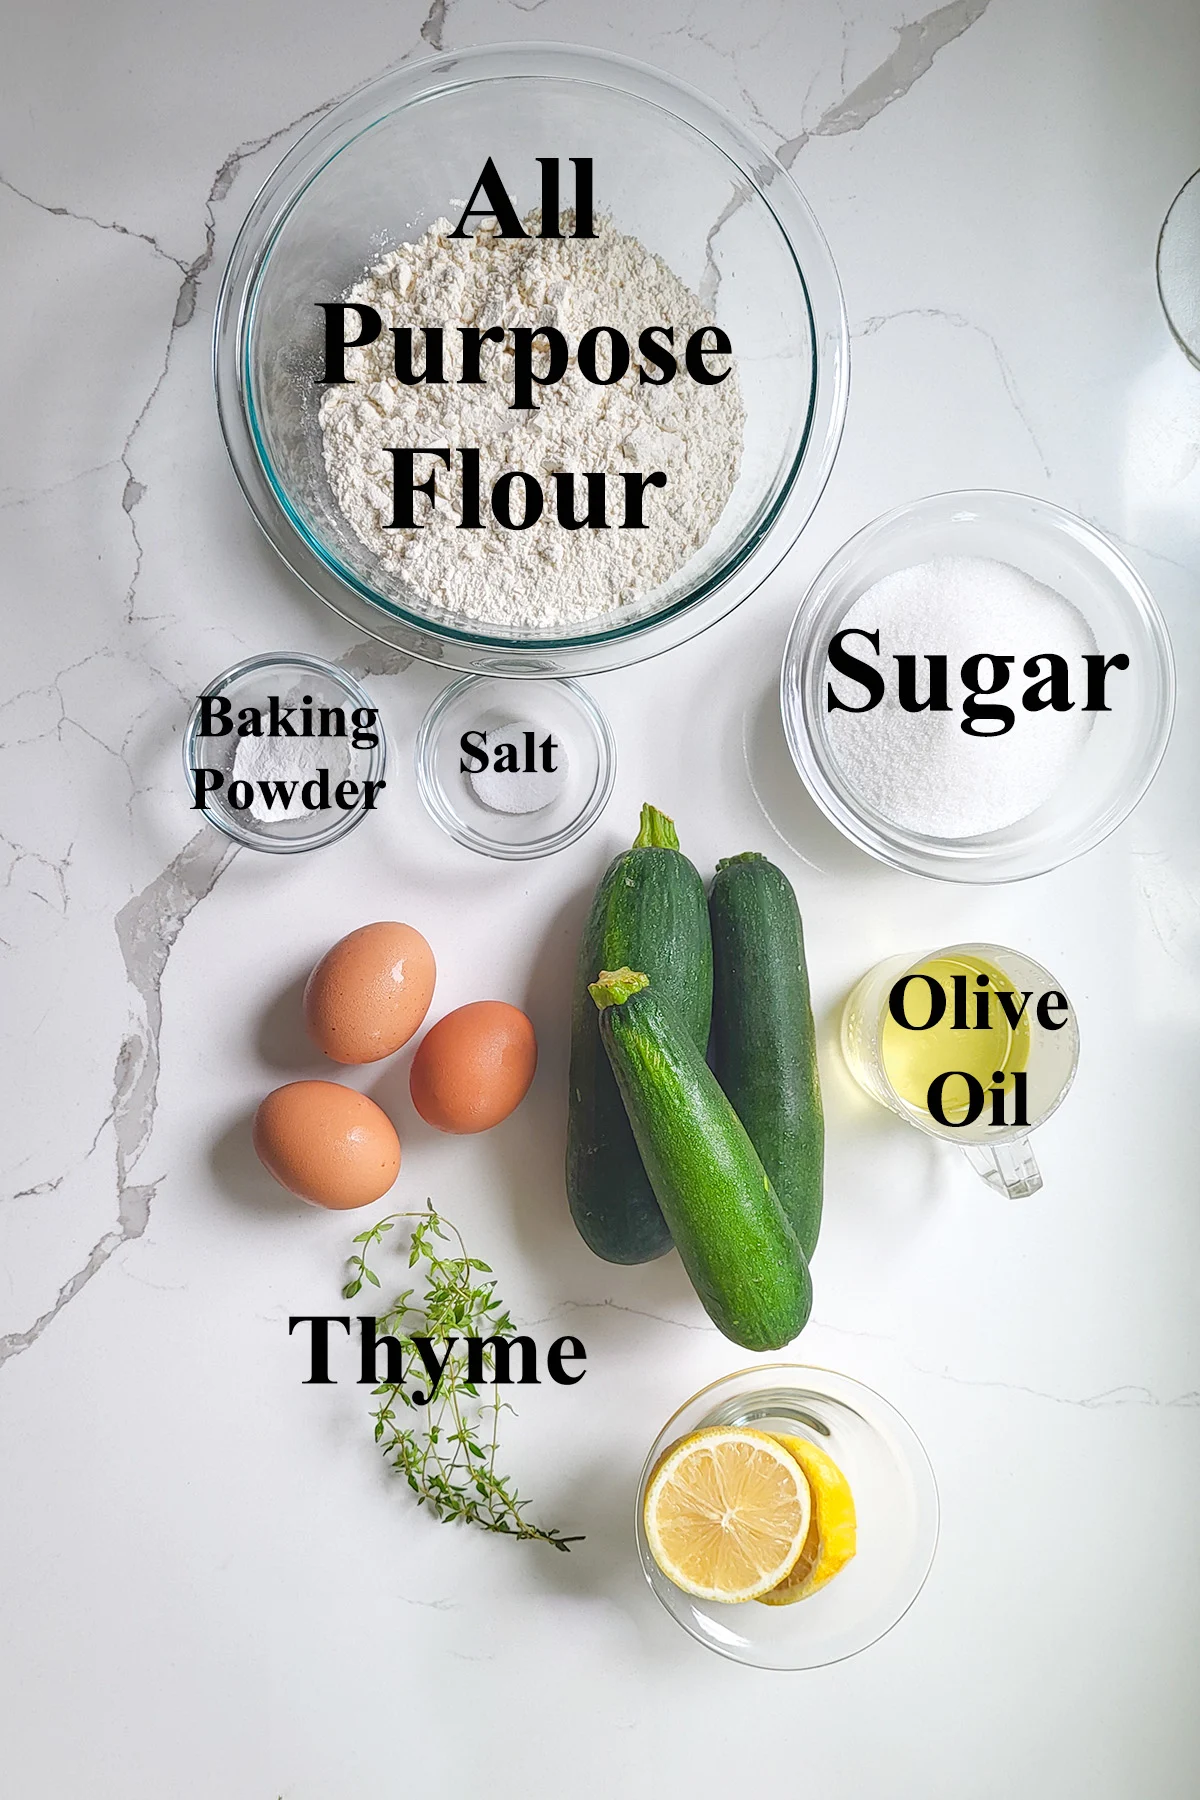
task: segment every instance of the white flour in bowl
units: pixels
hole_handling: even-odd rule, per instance
[[[438,220],[421,239],[387,253],[346,296],[376,309],[385,326],[375,343],[345,355],[350,385],[328,387],[319,407],[325,462],[335,499],[356,534],[388,570],[439,606],[477,622],[563,631],[647,595],[669,578],[708,539],[738,479],[745,417],[735,365],[719,385],[698,384],[683,368],[684,349],[692,332],[715,322],[699,300],[645,245],[598,217],[595,238],[500,238],[489,228],[463,239],[451,239],[449,220]],[[484,344],[481,384],[461,384],[461,326],[547,326],[561,330],[572,352],[562,381],[535,389],[536,408],[514,410],[511,345]],[[416,529],[387,529],[393,514],[393,465],[386,449],[435,445],[480,450],[481,528],[460,529],[461,466],[417,458],[415,480],[437,474],[437,506],[416,496]],[[612,386],[594,385],[579,372],[573,352],[581,336],[598,325],[620,330],[635,353],[631,369]],[[527,529],[509,530],[492,518],[488,497],[497,478],[516,468],[537,477],[547,494],[543,517]],[[585,512],[585,473],[607,473],[609,528],[568,530],[556,520],[551,475],[558,470],[576,475],[577,513]],[[408,385],[395,378],[391,327],[412,327],[415,369],[423,368],[423,327],[444,327],[444,385]],[[640,332],[653,326],[672,326],[679,373],[663,385],[638,382],[636,346]],[[664,471],[668,485],[644,492],[646,529],[620,529],[624,490],[621,473]],[[512,511],[523,516],[519,486]]]

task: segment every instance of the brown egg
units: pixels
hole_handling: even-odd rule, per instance
[[[368,1097],[336,1083],[310,1080],[291,1083],[274,1090],[260,1104],[253,1123],[253,1145],[264,1166],[280,1184],[309,1203],[336,1210],[357,1208],[379,1200],[392,1186],[400,1169],[401,1149],[396,1131],[386,1114]]]
[[[532,1081],[537,1063],[537,1047],[533,1026],[525,1014],[512,1005],[497,1001],[480,1001],[463,1006],[440,1019],[425,1036],[415,1056],[410,1077],[410,1092],[420,1117],[439,1130],[452,1133],[473,1133],[490,1129],[512,1113],[524,1097]]]
[[[422,1025],[432,1000],[436,974],[435,960],[426,939],[411,926],[396,922],[378,922],[359,928],[337,942],[313,969],[304,992],[304,1016],[309,1035],[328,1056],[343,1064],[364,1064],[389,1056],[406,1044]]]

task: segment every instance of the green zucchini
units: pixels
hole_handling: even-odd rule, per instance
[[[623,969],[603,972],[589,990],[600,1012],[601,1033],[644,1165],[687,1272],[710,1318],[730,1340],[755,1351],[779,1349],[797,1337],[810,1315],[812,1292],[807,1262],[750,1139],[695,1042],[670,1005],[659,998],[643,973]]]
[[[598,1017],[587,988],[600,970],[631,964],[646,969],[700,1048],[707,1044],[712,1000],[712,953],[706,896],[700,874],[680,851],[672,820],[645,804],[635,845],[612,861],[595,895],[580,947],[573,1002],[566,1165],[566,1186],[571,1213],[581,1236],[595,1254],[613,1263],[634,1264],[657,1258],[671,1248],[671,1236],[638,1153],[626,1112],[601,1042]]]
[[[709,1058],[714,1073],[745,1127],[806,1255],[811,1259],[818,1237],[822,1215],[824,1126],[802,923],[794,892],[786,876],[762,855],[749,853],[720,861],[709,898],[714,960],[714,1000]]]

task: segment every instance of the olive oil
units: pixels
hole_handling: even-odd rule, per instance
[[[994,1192],[1015,1199],[1033,1195],[1043,1184],[1027,1135],[1053,1113],[1071,1086],[1079,1057],[1079,1032],[1072,1007],[1050,972],[1019,951],[987,943],[962,943],[931,952],[917,961],[907,955],[892,955],[865,973],[846,1000],[841,1023],[841,1047],[851,1074],[867,1094],[926,1134],[959,1145],[968,1162]]]
[[[1029,1000],[998,967],[978,955],[958,952],[935,955],[913,966],[891,988],[881,1027],[879,1051],[886,1080],[898,1099],[915,1113],[958,1128],[978,1119],[984,1095],[993,1116],[1000,1114],[1006,1123],[1016,1123],[1025,1085],[1030,1052]]]

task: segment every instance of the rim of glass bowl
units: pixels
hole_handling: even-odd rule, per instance
[[[767,578],[796,540],[817,505],[832,469],[844,426],[849,376],[849,340],[843,300],[832,256],[808,204],[784,169],[754,137],[700,92],[633,59],[556,43],[485,46],[430,58],[365,85],[309,129],[265,180],[238,233],[222,283],[214,325],[213,366],[220,424],[234,472],[262,531],[287,565],[332,611],[368,635],[422,658],[464,671],[541,678],[611,669],[651,657],[688,640],[729,614]],[[791,467],[765,516],[728,561],[696,589],[654,614],[593,634],[562,638],[507,639],[456,629],[407,611],[363,583],[312,535],[278,483],[262,442],[249,379],[249,354],[258,292],[274,243],[295,206],[329,161],[383,117],[446,90],[497,80],[540,77],[614,88],[658,106],[710,143],[765,205],[792,257],[812,332],[812,383],[806,424]]]
[[[1170,294],[1164,284],[1163,252],[1176,209],[1194,187],[1200,205],[1200,170],[1196,170],[1183,184],[1168,208],[1158,238],[1155,263],[1157,291],[1163,313],[1176,344],[1195,367],[1200,368],[1200,344],[1189,342],[1183,325],[1177,322],[1172,308],[1174,296]]]
[[[371,753],[370,779],[379,781],[385,774],[387,741],[379,710],[364,689],[343,669],[306,652],[272,652],[249,657],[227,669],[204,687],[191,711],[183,737],[182,754],[185,774],[190,778],[195,767],[194,753],[197,742],[201,699],[224,692],[246,676],[273,668],[302,668],[320,674],[342,689],[353,704],[375,711],[379,742]],[[367,814],[362,803],[349,812],[342,812],[321,832],[302,838],[273,838],[238,825],[232,818],[212,809],[205,814],[206,821],[241,846],[269,853],[292,854],[324,847],[354,830]]]
[[[995,884],[1031,878],[1057,868],[1096,847],[1129,815],[1148,789],[1165,753],[1175,710],[1175,671],[1169,636],[1161,611],[1138,575],[1102,531],[1055,503],[1009,490],[974,489],[943,492],[901,505],[872,521],[843,544],[821,570],[798,609],[789,632],[780,674],[780,709],[791,758],[812,798],[829,821],[861,848],[892,867],[932,879]],[[909,528],[941,521],[948,526],[971,517],[1009,518],[1027,529],[1063,532],[1092,555],[1106,573],[1112,590],[1120,593],[1151,664],[1154,705],[1143,753],[1115,786],[1106,803],[1073,834],[1046,845],[997,844],[987,839],[947,841],[898,826],[851,793],[822,735],[809,729],[809,717],[820,718],[823,659],[819,651],[831,627],[852,602],[845,599],[851,576],[865,553],[890,536],[901,544]]]
[[[606,808],[615,782],[617,759],[616,739],[606,715],[581,685],[570,678],[558,678],[558,685],[569,690],[585,722],[590,726],[597,751],[597,771],[590,795],[572,822],[549,836],[522,844],[500,842],[473,831],[442,802],[440,790],[432,775],[435,747],[445,714],[467,689],[490,676],[470,673],[453,682],[436,697],[421,722],[413,751],[418,792],[429,816],[454,840],[472,851],[505,861],[537,860],[569,846],[589,830]]]

